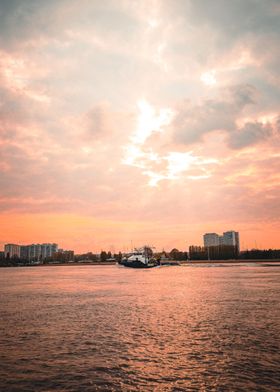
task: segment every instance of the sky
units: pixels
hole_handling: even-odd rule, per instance
[[[279,112],[280,92],[280,2],[276,0],[140,0],[103,0],[0,0],[0,248],[6,243],[24,244],[56,241],[60,247],[78,252],[107,250],[116,251],[147,244],[166,250],[176,247],[184,251],[192,244],[201,245],[204,232],[240,231],[241,249],[280,247],[280,116]]]

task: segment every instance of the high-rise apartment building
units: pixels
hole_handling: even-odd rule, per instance
[[[43,259],[51,257],[55,253],[57,253],[58,249],[58,245],[54,243],[44,243],[42,244],[41,245],[41,255],[42,259]]]
[[[20,246],[20,258],[23,260],[29,260],[29,246],[27,245],[23,245],[25,246]]]
[[[205,233],[203,237],[204,243],[204,247],[217,246],[219,245],[219,235],[215,233]]]
[[[239,253],[240,248],[239,241],[239,233],[234,231],[228,231],[223,233],[223,245],[228,245],[235,246]]]
[[[9,258],[18,257],[19,259],[20,255],[20,246],[16,244],[6,244],[4,247],[5,258]]]
[[[28,245],[29,253],[29,260],[38,261],[41,259],[41,245],[39,244],[30,244],[32,245]]]
[[[58,249],[58,245],[54,243],[45,243],[41,244],[34,244],[22,246],[20,248],[20,257],[25,260],[34,261],[38,261],[46,259],[51,257],[56,253]]]
[[[204,234],[203,239],[204,243],[204,247],[223,246],[233,246],[237,249],[238,253],[240,249],[239,244],[239,233],[234,231],[228,231],[223,233],[223,235],[219,235],[215,233],[208,233]]]

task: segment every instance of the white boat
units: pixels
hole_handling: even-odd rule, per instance
[[[124,257],[120,263],[122,265],[133,268],[150,268],[158,266],[161,262],[153,257],[153,253],[150,247],[146,246],[142,247],[144,248],[136,249],[126,257]]]

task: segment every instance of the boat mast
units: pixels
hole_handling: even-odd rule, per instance
[[[144,246],[144,250],[145,264],[148,264],[147,251],[147,246]]]

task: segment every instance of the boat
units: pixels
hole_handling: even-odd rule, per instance
[[[152,268],[160,265],[160,260],[156,259],[153,257],[153,253],[150,247],[146,246],[142,248],[136,249],[128,255],[121,260],[120,264],[126,267],[135,268]]]

